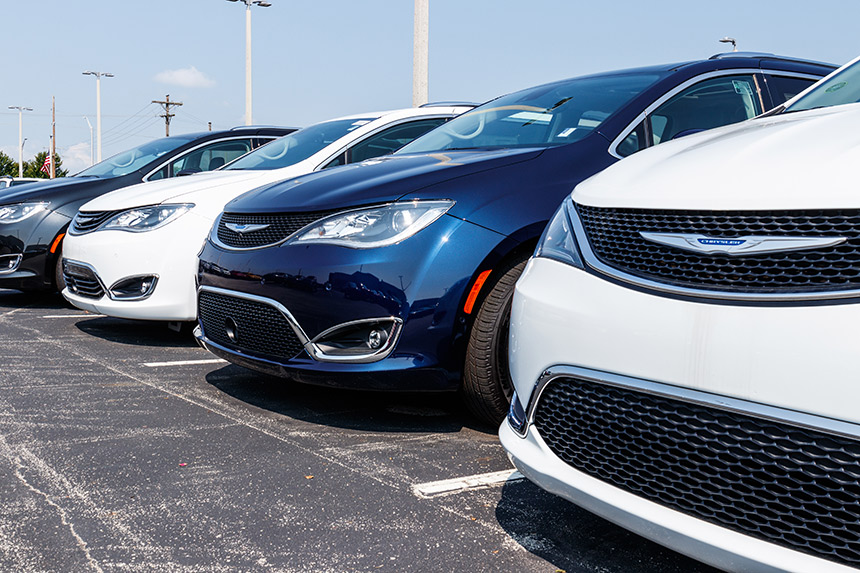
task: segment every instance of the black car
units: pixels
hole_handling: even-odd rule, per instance
[[[167,178],[188,173],[213,170],[276,138],[291,133],[296,128],[262,127],[241,127],[228,130],[185,134],[155,140],[111,157],[71,177],[23,185],[0,195],[0,287],[24,290],[39,290],[62,289],[62,274],[59,268],[63,240],[67,227],[81,205],[94,198],[111,191],[138,183]]]

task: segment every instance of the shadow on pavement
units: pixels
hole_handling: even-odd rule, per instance
[[[643,538],[539,488],[527,480],[506,483],[496,509],[498,524],[518,543],[528,551],[546,560],[559,569],[569,573],[583,571],[599,571],[609,573],[641,573],[658,571],[662,573],[719,573],[719,571]]]
[[[74,307],[63,298],[59,293],[43,291],[35,292],[25,292],[14,290],[0,289],[0,309],[30,308],[37,309],[70,309]]]
[[[196,342],[188,332],[178,333],[169,329],[165,322],[142,321],[105,317],[81,320],[76,323],[76,327],[86,334],[112,342],[122,344],[138,346],[167,347],[197,347]]]
[[[208,373],[207,382],[226,394],[256,407],[306,422],[356,430],[380,432],[457,432],[466,427],[482,433],[494,434],[496,429],[473,420],[462,404],[460,396],[455,393],[409,393],[350,390],[301,384],[291,380],[264,375],[233,365]]]

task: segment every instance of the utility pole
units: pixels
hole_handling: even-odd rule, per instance
[[[161,101],[153,100],[152,103],[161,105],[165,113],[159,116],[165,118],[165,133],[168,138],[169,136],[169,127],[171,119],[176,115],[170,113],[171,108],[177,106],[181,106],[184,104],[181,102],[171,102],[169,99],[169,94],[165,96],[165,100]]]
[[[23,121],[22,119],[24,111],[34,111],[30,108],[21,106],[7,106],[11,109],[17,110],[19,115],[19,177],[23,177],[23,153],[24,141],[27,141],[23,137]]]
[[[56,177],[56,167],[55,163],[56,153],[56,119],[55,96],[52,96],[52,125],[51,148],[49,152],[51,154],[50,171],[50,178],[52,179]]]

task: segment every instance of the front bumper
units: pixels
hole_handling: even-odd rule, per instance
[[[197,255],[211,224],[210,220],[190,212],[161,228],[141,233],[118,231],[98,231],[86,234],[66,237],[63,252],[64,259],[84,264],[90,267],[106,289],[126,278],[138,276],[157,276],[157,283],[150,296],[137,300],[112,299],[109,294],[96,298],[76,294],[65,288],[62,295],[78,308],[120,318],[167,321],[192,321],[196,319],[197,308],[195,277],[197,266]]]
[[[517,469],[531,481],[542,488],[625,528],[674,550],[724,570],[740,573],[810,572],[831,573],[846,573],[856,570],[755,539],[706,522],[624,491],[567,465],[552,452],[538,433],[532,429],[521,439],[504,420],[499,431],[501,442]]]
[[[44,290],[53,286],[55,257],[60,247],[56,240],[70,222],[70,218],[54,211],[47,211],[26,219],[20,223],[0,224],[0,255],[6,263],[20,255],[20,260],[14,266],[0,265],[0,288],[6,288],[26,290]]]
[[[526,435],[522,438],[505,422],[500,430],[501,441],[519,469],[537,484],[623,526],[678,551],[730,571],[850,571],[851,567],[816,557],[826,551],[798,552],[790,542],[780,545],[742,533],[745,529],[728,529],[712,519],[704,520],[691,510],[681,511],[651,500],[652,495],[630,493],[648,488],[644,465],[607,472],[581,471],[555,454],[533,423],[545,382],[561,370],[575,371],[586,389],[595,389],[611,379],[616,387],[640,390],[649,396],[668,396],[687,404],[704,404],[719,412],[737,412],[771,425],[810,429],[823,435],[847,437],[850,452],[860,447],[860,416],[855,408],[860,392],[856,386],[855,350],[860,344],[860,335],[853,326],[860,317],[860,304],[761,306],[695,302],[650,294],[623,287],[571,266],[543,258],[531,260],[516,288],[511,323],[511,371],[517,393],[525,407]],[[711,486],[715,496],[727,487],[722,463],[713,463],[696,451],[697,441],[713,452],[717,447],[699,428],[681,435],[681,442],[692,445],[688,455],[671,457],[659,437],[676,435],[674,429],[666,434],[641,421],[638,426],[613,407],[603,406],[601,411],[620,416],[623,439],[606,437],[601,443],[623,444],[637,440],[656,446],[652,459],[678,460],[685,473],[700,464],[716,473]],[[792,451],[793,444],[806,442],[792,438],[763,442],[753,439],[749,451]],[[681,501],[692,499],[676,467],[667,471],[660,487],[673,488]],[[766,491],[761,499],[796,499],[764,479],[756,482]],[[586,434],[586,425],[566,424],[577,452],[592,450],[576,441]],[[822,539],[829,539],[829,526],[798,509],[797,519],[819,524]],[[818,491],[816,479],[830,480],[833,472],[820,470],[826,463],[810,472],[811,490]],[[728,517],[744,520],[743,510],[727,497]],[[796,458],[806,464],[807,457],[799,447],[797,457],[789,456],[788,469]],[[613,476],[627,476],[629,488],[615,484]],[[746,422],[731,424],[727,428],[746,428]],[[603,459],[629,459],[620,453]],[[601,418],[594,426],[610,428]],[[633,402],[629,412],[641,411]]]
[[[238,345],[230,345],[207,336],[204,315],[201,309],[201,344],[232,361],[261,371],[313,383],[342,386],[410,390],[452,390],[458,388],[461,364],[456,346],[466,328],[466,319],[460,311],[475,270],[504,237],[485,229],[446,215],[415,235],[393,246],[371,249],[357,249],[328,245],[285,245],[246,251],[224,251],[208,241],[201,254],[198,281],[202,290],[213,289],[236,296],[266,301],[288,318],[289,325],[300,334],[300,346],[344,324],[374,320],[397,320],[402,326],[393,351],[377,360],[351,361],[328,361],[313,359],[314,351],[277,357]]]

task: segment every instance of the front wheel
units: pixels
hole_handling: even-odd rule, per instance
[[[499,424],[506,416],[510,403],[513,390],[508,361],[508,346],[511,308],[515,283],[524,270],[527,260],[519,260],[510,263],[499,270],[499,277],[483,301],[476,315],[467,346],[464,370],[463,391],[467,407],[475,415],[482,420],[492,424]]]
[[[62,252],[59,248],[56,254],[56,258],[54,270],[54,285],[58,293],[62,293],[66,286],[63,272],[62,257]]]

